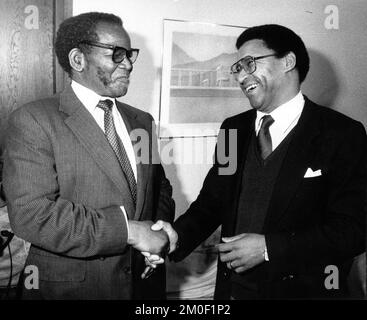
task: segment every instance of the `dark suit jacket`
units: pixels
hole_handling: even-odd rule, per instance
[[[262,232],[265,236],[270,262],[266,262],[247,272],[259,284],[260,298],[310,298],[340,296],[343,291],[348,267],[346,262],[354,256],[364,251],[365,227],[365,213],[367,148],[366,135],[363,125],[339,113],[317,105],[306,98],[306,102],[275,184],[269,207]],[[176,261],[181,260],[214,231],[218,226],[222,224],[222,236],[234,236],[238,203],[243,169],[250,138],[253,131],[257,111],[251,110],[223,121],[221,135],[231,129],[237,129],[237,169],[234,175],[218,175],[218,169],[225,166],[218,163],[218,158],[207,175],[198,198],[192,204],[186,213],[175,222],[174,227],[179,233],[180,247],[172,257]],[[231,272],[219,260],[215,297],[225,299],[229,297]],[[326,290],[324,284],[326,277],[325,269],[326,265],[338,265],[340,290]],[[321,169],[323,175],[313,178],[303,178],[309,167],[314,171]]]
[[[127,228],[120,206],[124,206],[130,219],[141,220],[172,220],[174,216],[174,203],[171,197],[172,189],[159,162],[157,143],[151,143],[155,140],[153,119],[149,114],[117,101],[117,106],[130,132],[134,129],[143,129],[149,139],[149,150],[141,149],[148,162],[137,164],[137,204],[134,210],[129,188],[115,155],[104,134],[88,111],[77,98],[69,85],[60,95],[28,104],[12,113],[10,117],[6,145],[4,169],[4,186],[9,206],[9,216],[12,228],[16,235],[32,243],[27,264],[39,267],[40,290],[24,290],[25,297],[32,293],[36,298],[77,299],[161,299],[165,297],[165,267],[160,268],[146,281],[139,278],[145,267],[143,256],[127,245]]]

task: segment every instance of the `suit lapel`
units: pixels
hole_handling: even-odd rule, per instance
[[[124,121],[133,144],[135,156],[137,167],[137,198],[136,209],[134,217],[135,220],[139,220],[142,214],[143,207],[145,198],[148,179],[149,171],[149,167],[150,167],[148,163],[143,163],[139,160],[143,158],[137,154],[136,142],[136,135],[131,133],[136,129],[143,129],[146,127],[138,120],[136,113],[133,113],[128,107],[124,107],[123,103],[116,101],[116,105]]]
[[[294,128],[295,132],[289,146],[278,176],[274,186],[273,192],[264,226],[265,231],[271,226],[282,218],[291,200],[295,194],[299,185],[304,179],[305,170],[315,155],[314,140],[319,134],[319,120],[313,112],[312,103],[305,96],[305,105],[297,126]]]
[[[105,136],[92,116],[75,95],[71,87],[69,85],[60,96],[60,110],[69,116],[65,119],[65,124],[66,124],[105,174],[109,177],[119,190],[124,203],[125,210],[129,216],[133,216],[133,205],[131,197],[129,193],[129,187],[116,157]]]

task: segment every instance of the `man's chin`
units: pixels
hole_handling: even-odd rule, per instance
[[[117,88],[113,90],[111,90],[111,97],[117,98],[120,97],[125,96],[127,93],[128,89],[127,87],[123,87],[121,88]]]
[[[260,110],[262,108],[262,104],[258,101],[257,100],[252,98],[252,99],[249,97],[247,97],[249,101],[250,105],[253,109]]]

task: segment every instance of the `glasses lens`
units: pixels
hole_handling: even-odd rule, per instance
[[[138,56],[139,51],[136,49],[130,49],[132,50],[128,50],[126,54],[131,63],[134,63],[136,60]]]
[[[136,61],[138,54],[138,50],[136,49],[127,50],[121,47],[116,47],[113,53],[113,55],[112,57],[114,62],[117,63],[121,63],[126,57],[131,61],[129,62],[133,63]]]
[[[247,73],[250,74],[254,72],[256,68],[255,60],[254,58],[250,56],[247,56],[241,59],[236,63],[231,66],[231,71],[233,74],[237,74],[243,70]]]
[[[256,66],[255,61],[253,57],[244,57],[241,61],[243,68],[244,69],[246,73],[250,74],[254,72],[256,68]]]
[[[113,61],[116,63],[121,63],[124,59],[126,55],[126,50],[124,48],[120,47],[116,47],[114,50],[112,57]]]
[[[241,66],[240,62],[238,62],[234,64],[231,67],[231,71],[233,74],[237,74],[238,73],[242,70],[242,66]]]

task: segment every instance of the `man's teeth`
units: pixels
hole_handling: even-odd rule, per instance
[[[251,84],[250,86],[246,87],[246,92],[248,93],[252,90],[256,88],[257,88],[258,85],[256,84]]]

